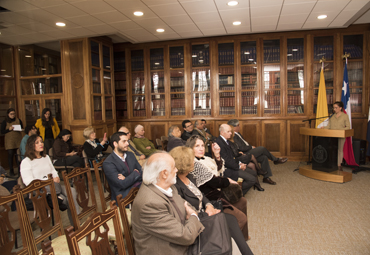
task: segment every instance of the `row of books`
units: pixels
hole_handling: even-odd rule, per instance
[[[362,61],[356,61],[354,62],[348,62],[347,68],[349,69],[347,70],[354,69],[363,69],[363,65]]]
[[[165,93],[165,91],[164,87],[152,87],[151,93]]]
[[[280,47],[264,47],[264,63],[275,63],[280,62]]]
[[[183,53],[177,53],[179,54],[174,54],[170,55],[170,67],[173,68],[182,68],[184,65],[184,57]]]
[[[160,79],[156,78],[152,78],[151,81],[151,82],[152,87],[164,87],[164,79],[162,78],[158,78]]]
[[[127,110],[127,101],[116,101],[116,109],[123,110]]]
[[[102,111],[94,111],[94,120],[102,120]]]
[[[125,53],[124,51],[122,52],[115,52],[114,55],[114,68],[116,72],[119,71],[125,71],[125,66],[126,68],[125,61]]]
[[[303,45],[288,45],[287,50],[287,54],[288,52],[287,58],[288,62],[302,62],[304,59],[304,50]]]
[[[93,53],[91,53],[91,62],[92,66],[99,67],[100,67],[100,63],[99,54]]]
[[[242,84],[256,84],[257,82],[257,75],[255,74],[242,74],[241,79]]]
[[[269,108],[265,108],[264,111],[265,114],[280,114],[280,105],[275,105],[277,106],[270,106]]]
[[[201,116],[210,116],[211,114],[211,109],[194,109],[194,115]]]
[[[141,109],[139,110],[134,110],[133,112],[133,116],[136,117],[144,117],[146,116],[146,112],[145,109]]]
[[[114,77],[115,75],[115,81],[119,81],[124,80],[125,82],[126,78],[126,73],[124,72],[115,72]]]
[[[219,112],[220,115],[234,115],[235,113],[235,108],[233,107],[220,107]]]
[[[333,45],[314,45],[314,60],[319,60],[323,58],[321,57],[325,57],[326,60],[333,60]]]
[[[359,104],[357,105],[362,105],[362,94],[359,94],[353,93],[351,94],[350,95],[350,102],[352,106],[352,104],[354,105]]]
[[[135,56],[131,57],[131,70],[134,71],[139,71],[144,70],[144,57],[142,56]]]
[[[117,109],[116,113],[116,117],[119,119],[123,118],[127,118],[128,116],[127,110],[119,110]]]
[[[228,49],[230,50],[219,50],[218,54],[219,60],[219,65],[233,65],[234,63],[234,50],[232,49]]]
[[[152,112],[152,116],[165,116],[165,108],[156,108],[158,109],[153,109]]]
[[[288,95],[288,105],[303,105],[303,98],[299,95]]]
[[[204,49],[202,50],[192,50],[192,66],[205,66],[209,65],[209,51],[208,49]]]
[[[242,108],[242,112],[243,116],[245,114],[257,114],[257,106],[243,106]]]
[[[288,88],[302,88],[303,90],[304,86],[302,81],[302,85],[298,83],[288,83]]]
[[[171,108],[171,115],[174,116],[181,116],[185,115],[185,108]]]
[[[224,85],[220,84],[219,90],[223,91],[224,89],[224,91],[233,90],[235,89],[234,85]]]
[[[152,102],[152,109],[165,108],[165,102],[163,98],[163,100],[161,99],[153,99]]]
[[[133,103],[133,109],[136,110],[141,110],[145,109],[145,99],[143,99],[140,101],[135,100]]]
[[[163,54],[151,54],[150,57],[150,67],[152,70],[155,69],[163,69],[164,65],[163,62],[164,64],[164,58]]]
[[[354,113],[361,113],[362,111],[362,105],[355,104],[351,104],[351,112]]]
[[[181,77],[171,77],[170,82],[170,86],[173,87],[184,87],[185,85],[184,77],[183,76]]]
[[[229,97],[225,98],[220,98],[220,102],[219,106],[222,107],[235,107],[235,98],[233,97]]]
[[[327,103],[329,104],[333,104],[333,94],[328,94],[328,91],[326,94],[327,99]],[[313,104],[317,104],[317,102],[318,96],[316,95],[314,95],[313,102]]]
[[[199,92],[210,91],[210,88],[209,84],[204,84],[200,86],[198,84],[194,84],[196,85],[193,85],[193,91],[195,92]]]
[[[115,86],[116,90],[118,89],[122,90],[126,90],[126,81],[124,80],[116,80],[115,82]]]
[[[301,72],[294,72],[291,71],[287,72],[287,78],[288,82],[294,81],[292,82],[296,81],[298,82],[298,81],[303,79],[303,76]]]
[[[171,108],[185,108],[185,99],[171,99]]]
[[[220,87],[222,85],[230,85],[234,84],[234,76],[228,76],[220,75],[219,78],[219,83]]]
[[[304,113],[304,106],[302,105],[298,106],[288,105],[287,112],[289,114],[300,113]]]
[[[276,95],[280,96],[280,91],[278,90],[267,90],[269,91],[265,91],[266,95]],[[276,86],[277,85],[270,85],[269,88],[272,89],[279,89],[280,87],[280,85]]]
[[[234,68],[232,67],[219,67],[219,75],[234,75]]]
[[[101,93],[101,86],[99,82],[93,82],[93,93]]]
[[[362,80],[363,78],[363,73],[362,69],[354,69],[352,70],[348,70],[348,79],[349,81],[354,80]]]
[[[242,64],[246,64],[254,62],[256,62],[256,47],[252,47],[250,48],[243,48],[241,51],[241,62]]]
[[[256,104],[256,99],[255,101],[256,97],[254,96],[248,96],[246,97],[242,97],[242,106],[252,106]]]
[[[273,106],[279,105],[280,107],[280,96],[275,96],[276,95],[272,96],[266,96],[265,98],[265,102],[267,102],[267,105],[268,107]]]
[[[110,110],[107,110],[105,114],[106,119],[113,119],[113,112],[110,108]]]
[[[242,89],[245,90],[255,90],[257,88],[257,84],[242,84]]]
[[[362,48],[358,46],[353,44],[348,44],[350,45],[343,45],[343,53],[350,53],[350,58],[362,58],[363,56],[363,50]]]

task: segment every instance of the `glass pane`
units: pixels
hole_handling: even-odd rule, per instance
[[[10,96],[14,96],[15,94],[15,84],[14,80],[2,79],[0,79],[0,93],[1,95]]]
[[[349,86],[351,87],[358,86],[362,86],[363,84],[363,65],[362,61],[350,61],[347,66],[348,76]]]
[[[61,99],[46,99],[45,102],[45,107],[50,109],[53,117],[55,118],[57,122],[60,129],[61,131],[62,129],[62,122],[61,105]]]
[[[36,122],[40,117],[40,104],[39,100],[26,100],[24,101],[25,107],[26,125],[34,125]]]
[[[101,97],[99,96],[95,96],[93,97],[94,107],[94,120],[102,120],[102,108]]]
[[[293,88],[304,88],[304,65],[302,64],[297,64],[295,65],[287,65],[287,71],[288,71],[287,75],[288,85],[288,89]]]
[[[115,90],[116,94],[126,94],[126,74],[124,73],[116,73],[115,71]]]
[[[362,59],[363,57],[363,35],[347,35],[343,36],[343,54],[348,53],[350,53],[350,58],[348,59]]]
[[[111,73],[109,72],[104,72],[104,77],[103,75],[104,83],[104,90],[105,94],[112,94],[112,90],[111,77]]]
[[[264,63],[275,63],[280,62],[280,40],[264,40],[263,44],[264,44],[263,48],[264,52]]]
[[[99,45],[98,43],[94,41],[90,41],[91,45],[91,58],[92,66],[99,67],[100,67],[99,54],[100,50],[99,49]]]
[[[164,72],[162,71],[158,72],[152,72],[151,75],[151,93],[163,93],[165,92],[164,85]]]
[[[135,94],[144,94],[145,92],[144,74],[143,72],[138,72],[140,73],[132,73],[132,93]]]
[[[250,41],[252,42],[242,42],[240,43],[241,49],[241,64],[256,64],[256,42],[254,41]]]
[[[248,90],[252,90],[257,89],[257,67],[255,66],[244,66],[242,67],[241,68],[241,76],[242,88],[243,90],[247,89]]]
[[[266,89],[280,89],[280,66],[278,65],[267,65],[265,66],[264,67],[264,77],[263,75],[264,87]]]
[[[125,72],[126,65],[125,64],[125,51],[120,51],[122,52],[115,52],[114,55],[114,70],[120,72]]]
[[[33,76],[34,74],[34,68],[33,57],[32,57],[30,49],[26,48],[19,48],[19,52],[20,70],[21,76]]]
[[[288,90],[288,108],[287,110],[288,114],[299,113],[304,113],[304,91],[302,90]]]
[[[334,112],[333,111],[333,89],[326,89],[326,93],[328,108],[328,113]],[[317,105],[318,93],[318,89],[314,89],[314,96],[313,100],[314,108],[314,112],[316,115]]]
[[[224,43],[218,45],[218,49],[219,65],[233,65],[234,63],[234,44],[232,43]]]
[[[7,110],[10,108],[15,108],[15,103],[16,99],[13,97],[0,97],[0,119],[3,120],[6,118],[7,114]]]
[[[232,67],[220,67],[219,70],[219,90],[233,90],[235,89],[234,84],[234,68]]]
[[[105,116],[107,120],[113,119],[113,97],[105,97]]]
[[[158,48],[160,49],[150,49],[150,66],[151,70],[162,69],[163,69],[164,62],[163,61],[163,48]]]
[[[50,56],[48,58],[48,74],[61,74],[61,59],[60,57]]]
[[[287,56],[288,62],[303,62],[304,60],[304,39],[302,38],[298,38],[296,39],[288,39],[287,42],[287,46],[288,50]]]
[[[193,67],[202,66],[208,66],[209,64],[209,44],[204,44],[200,45],[192,45],[192,65]]]
[[[173,71],[170,71],[170,91],[173,92],[184,92],[184,77],[183,70],[175,71],[171,70]]]
[[[210,93],[194,93],[193,96],[193,105],[194,115],[198,115],[209,116],[211,115],[211,102]]]
[[[333,60],[333,36],[325,36],[323,37],[315,37],[314,40],[314,59],[315,61],[319,61],[323,57],[325,57],[326,60]]]
[[[333,87],[333,63],[331,62],[324,62],[324,71],[325,85],[328,89],[328,87]],[[321,63],[318,63],[314,64],[314,75],[313,79],[314,83],[314,87],[319,87],[320,78],[320,74],[322,66],[322,64]]]
[[[264,112],[266,114],[280,114],[280,90],[272,90],[270,91],[265,91]]]
[[[111,69],[110,58],[110,47],[106,46],[103,45],[103,68],[106,69]]]
[[[135,50],[131,51],[131,70],[134,71],[140,71],[144,70],[144,55],[143,50]]]
[[[0,57],[1,55],[0,62],[0,77],[12,77],[13,75],[13,55],[12,46],[11,46],[0,44]]]
[[[152,95],[152,100],[151,104],[152,116],[165,116],[165,95]]]
[[[183,68],[184,66],[184,47],[182,46],[178,46],[180,47],[170,47],[170,68]]]
[[[192,74],[192,91],[196,92],[205,91],[209,91],[210,89],[210,69],[208,68],[206,69],[193,69]]]
[[[51,77],[49,78],[27,79],[22,79],[21,82],[22,95],[26,95],[45,94],[62,93],[62,77]]]
[[[235,114],[235,93],[233,92],[223,92],[219,94],[220,104],[220,115],[228,115]]]
[[[246,91],[242,92],[242,114],[252,114],[256,115],[257,113],[258,96],[256,91]]]
[[[126,118],[128,117],[127,112],[127,100],[126,96],[116,96],[116,114],[118,119],[121,118]]]
[[[354,88],[350,89],[350,94],[351,112],[354,113],[361,113],[362,111],[362,92],[363,92],[362,88]]]
[[[171,94],[171,115],[174,116],[181,116],[185,115],[185,94]]]
[[[100,74],[100,70],[96,69],[92,69],[92,73],[93,89],[93,93],[99,93],[100,95],[101,91],[101,83]]]
[[[146,116],[145,105],[145,96],[133,96],[133,101],[132,99],[133,105],[133,116],[136,117],[144,117]]]

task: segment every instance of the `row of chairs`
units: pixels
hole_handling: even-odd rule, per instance
[[[98,212],[90,168],[75,168],[70,173],[62,172],[75,228],[69,227],[64,232],[59,210],[58,202],[53,180],[51,174],[47,181],[34,180],[28,187],[21,189],[16,185],[13,195],[0,196],[0,223],[3,227],[0,231],[0,251],[7,251],[3,254],[12,254],[16,233],[10,222],[10,214],[17,213],[23,245],[22,249],[13,254],[34,254],[39,253],[37,246],[41,244],[42,254],[113,254],[111,246],[114,241],[117,254],[126,254],[122,234],[115,233],[124,233],[128,254],[134,255],[133,240],[130,227],[131,213],[126,207],[132,203],[139,189],[134,187],[126,198],[118,197],[118,208],[114,201],[110,203],[110,209],[107,209],[107,203],[111,197],[109,186],[105,182],[101,182],[102,162],[94,164],[94,169],[101,202],[102,212]],[[24,200],[28,195],[32,201],[34,209],[33,220],[28,215]],[[78,216],[73,202],[72,193],[69,183],[72,183],[77,193],[77,202],[81,208],[81,212]],[[38,225],[41,232],[35,236],[31,226],[32,220]],[[52,202],[52,209],[47,202],[48,196],[45,187],[50,185],[50,198]],[[12,213],[10,205],[14,201],[17,211]],[[58,236],[50,242],[48,238],[56,232]],[[108,192],[104,193],[103,184]],[[80,241],[86,238],[86,242]],[[65,250],[68,244],[69,250]]]

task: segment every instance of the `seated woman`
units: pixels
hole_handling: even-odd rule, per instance
[[[81,167],[85,167],[84,161],[81,157],[77,155],[77,152],[72,150],[72,147],[70,143],[71,136],[71,132],[67,129],[63,129],[59,134],[54,142],[53,147],[54,157],[56,160],[54,163],[55,166],[66,166]]]
[[[204,140],[197,136],[191,136],[185,145],[193,150],[195,156],[194,165],[194,170],[192,174],[196,182],[196,186],[202,191],[208,199],[213,200],[222,199],[225,213],[234,215],[237,218],[239,226],[243,233],[245,240],[249,239],[248,231],[247,212],[247,200],[242,195],[238,201],[231,200],[229,197],[226,198],[221,190],[229,187],[231,184],[238,185],[238,183],[231,179],[221,176],[224,171],[224,162],[220,155],[220,148],[217,143],[212,143],[212,149],[215,159],[205,156],[205,146],[203,141]]]
[[[88,158],[90,165],[90,167],[94,167],[92,162],[94,159],[97,163],[101,161],[102,158],[104,158],[104,154],[102,152],[107,150],[109,143],[106,133],[105,133],[102,141],[101,142],[96,138],[96,134],[94,129],[89,127],[84,129],[83,134],[83,135],[86,140],[84,144],[83,143],[83,148]]]
[[[134,130],[135,131],[135,135],[132,140],[138,150],[142,152],[146,157],[149,157],[152,153],[156,152],[156,150],[154,144],[148,139],[144,137],[144,135],[145,131],[143,126],[139,124],[139,125],[136,126]]]
[[[191,204],[198,213],[204,211],[209,217],[220,212],[220,210],[214,208],[210,202],[202,193],[197,187],[191,173],[194,168],[194,152],[189,148],[182,146],[173,148],[169,153],[174,159],[176,168],[178,169],[176,183],[175,185],[178,191],[178,194],[185,200]],[[239,227],[236,219],[233,215],[225,214],[225,216],[230,233],[231,236],[235,241],[239,249],[242,254],[253,254],[245,241],[242,233]],[[204,215],[206,217],[208,216],[203,214],[198,214],[200,218]]]
[[[49,157],[46,153],[44,149],[44,145],[43,141],[41,137],[37,135],[31,135],[27,141],[26,146],[25,159],[21,163],[21,176],[24,184],[27,186],[34,180],[46,180],[48,175],[48,174],[52,174],[54,181],[56,184],[56,189],[60,189],[60,193],[56,195],[62,198],[63,202],[68,208],[68,216],[70,221],[73,227],[73,222],[69,207],[66,190],[65,187],[60,185],[60,179],[57,172],[54,167]],[[80,212],[80,208],[76,200],[76,192],[74,188],[70,188],[72,189],[72,194],[77,213],[78,215]]]

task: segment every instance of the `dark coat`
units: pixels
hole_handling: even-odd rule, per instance
[[[97,147],[95,148],[89,143],[85,141],[84,145],[83,143],[83,148],[88,158],[91,159],[95,158],[100,152],[105,151],[106,151],[109,145],[109,142],[108,142],[103,145],[101,145],[99,140],[97,139],[95,139],[95,141],[97,145]]]
[[[194,130],[191,132],[190,133],[184,130],[184,131],[181,136],[181,139],[185,141],[186,141],[194,134]]]
[[[180,146],[185,146],[186,142],[180,138],[174,137],[168,137],[167,152],[171,151],[174,148]]]
[[[236,134],[234,134],[234,141],[237,146],[238,146],[239,150],[243,152],[244,153],[245,153],[251,150],[252,148],[252,146],[250,145],[247,146],[240,137]],[[238,134],[242,137],[242,136],[239,132]],[[245,141],[244,137],[243,138]]]
[[[224,159],[225,163],[225,169],[224,176],[232,179],[236,181],[238,180],[239,175],[238,170],[239,172],[239,165],[238,161],[234,158],[234,155],[232,150],[230,147],[224,140],[221,136],[220,136],[216,138],[215,142],[219,145],[221,149],[220,154],[223,159]]]

